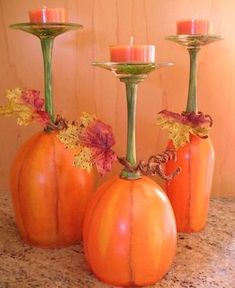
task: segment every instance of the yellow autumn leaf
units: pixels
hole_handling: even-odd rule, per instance
[[[21,105],[22,106],[21,108],[23,109],[18,110],[16,114],[17,118],[17,124],[22,126],[26,126],[30,124],[33,120],[33,112],[29,107]]]
[[[78,136],[80,132],[81,127],[80,129],[77,125],[69,124],[68,123],[68,128],[60,131],[58,134],[58,136],[60,140],[67,148],[74,149],[78,147],[79,145]]]
[[[169,138],[172,140],[175,147],[177,149],[189,142],[190,128],[189,126],[181,124],[182,123],[173,122],[175,123],[171,123],[171,125],[168,129]]]
[[[80,116],[81,124],[85,127],[89,126],[89,125],[92,121],[96,119],[96,116],[94,115],[88,114],[90,113],[83,112],[81,118]]]
[[[20,126],[25,126],[31,123],[33,119],[33,111],[30,106],[24,103],[22,103],[20,98],[21,96],[22,91],[19,87],[15,89],[6,91],[6,98],[8,99],[8,103],[4,106],[0,106],[0,116],[14,116],[14,114],[17,118],[17,124],[22,125]]]
[[[163,116],[157,119],[157,123],[156,124],[160,126],[162,129],[166,129],[168,132],[169,140],[170,138],[173,142],[175,148],[178,149],[186,144],[190,139],[190,134],[197,135],[201,137],[205,137],[208,136],[208,127],[193,127],[189,125],[186,125]]]
[[[10,89],[7,90],[5,95],[8,101],[6,105],[0,106],[0,115],[3,116],[10,116],[22,110],[21,103],[20,99],[22,91],[20,88],[10,90]]]
[[[75,167],[83,169],[90,171],[93,165],[92,160],[92,150],[87,147],[83,147],[80,152],[80,153],[75,156],[74,163]]]
[[[192,134],[197,135],[201,137],[207,137],[209,132],[208,130],[210,129],[207,127],[192,127],[190,131]]]
[[[23,90],[19,88],[14,88],[16,89],[7,89],[6,92],[6,97],[9,101],[10,102],[19,103],[21,102],[21,98],[22,92]]]
[[[5,106],[0,106],[0,116],[11,116],[13,114],[12,109],[9,108],[11,107]]]

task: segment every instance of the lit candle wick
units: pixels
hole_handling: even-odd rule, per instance
[[[130,46],[133,46],[134,37],[132,35],[130,38]]]
[[[47,22],[47,18],[46,11],[47,13],[47,8],[44,4],[43,6],[42,11],[42,21],[43,23]]]

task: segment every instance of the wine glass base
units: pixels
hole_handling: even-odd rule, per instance
[[[218,35],[199,35],[201,34],[195,35],[184,35],[178,34],[180,35],[174,35],[166,37],[166,40],[169,40],[181,45],[190,48],[194,48],[203,46],[209,44],[213,42],[218,41],[224,39],[220,36]]]
[[[135,77],[141,77],[145,78],[151,72],[157,69],[159,69],[163,67],[168,67],[173,65],[174,64],[170,62],[162,63],[153,63],[133,62],[124,62],[126,63],[118,62],[93,62],[92,65],[103,68],[112,72],[119,78]]]
[[[31,22],[27,23],[19,23],[10,25],[10,28],[15,29],[21,30],[37,36],[40,38],[47,37],[55,37],[59,35],[68,31],[79,29],[83,28],[83,26],[79,24],[73,23],[36,23]]]

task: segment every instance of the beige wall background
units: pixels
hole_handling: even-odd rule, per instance
[[[157,48],[157,62],[173,61],[175,65],[170,68],[155,71],[139,88],[137,115],[137,145],[138,159],[145,159],[152,154],[163,150],[167,140],[166,133],[154,125],[158,111],[165,109],[181,112],[185,108],[187,95],[189,59],[187,52],[184,48],[163,39],[167,36],[175,34],[177,20],[195,16],[209,19],[213,24],[213,33],[224,36],[224,40],[207,46],[200,50],[198,68],[198,94],[200,110],[210,114],[214,120],[214,126],[210,134],[215,147],[216,159],[212,192],[214,196],[235,196],[235,155],[234,151],[235,141],[235,29],[235,1],[231,0],[88,0],[59,0],[55,1],[23,0],[0,0],[0,103],[5,103],[4,93],[7,88],[22,87],[34,88],[43,91],[43,72],[41,48],[38,38],[20,31],[12,30],[8,27],[11,23],[28,22],[28,10],[46,5],[50,7],[65,7],[68,11],[70,22],[76,22],[84,25],[84,29],[64,34],[55,40],[53,59],[53,73],[55,111],[71,120],[79,117],[82,111],[94,113],[103,120],[112,125],[116,138],[116,151],[121,155],[125,155],[126,131],[126,107],[124,86],[110,72],[91,66],[92,61],[109,61],[109,45],[116,44],[127,44],[132,34],[136,44],[155,44]],[[15,119],[9,118],[0,118],[0,191],[9,191],[8,177],[10,165],[19,146],[34,133],[40,129],[36,124],[29,127],[17,127]],[[116,164],[112,173],[98,181],[101,182],[120,170],[120,165]]]

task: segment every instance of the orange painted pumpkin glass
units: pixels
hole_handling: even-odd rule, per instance
[[[178,232],[196,232],[202,230],[206,223],[207,217],[212,180],[214,163],[214,150],[211,142],[209,138],[205,139],[199,138],[198,136],[190,135],[190,142],[177,150],[177,161],[169,161],[166,165],[166,169],[167,173],[171,173],[177,167],[181,167],[181,173],[172,180],[166,183],[166,192],[169,198],[175,213]],[[167,148],[170,149],[175,149],[171,141],[170,141]]]
[[[61,143],[58,138],[56,132],[39,132],[28,140],[20,149],[13,163],[11,171],[11,188],[13,204],[15,212],[16,220],[21,236],[25,242],[35,246],[47,248],[55,248],[62,247],[76,243],[82,236],[82,231],[84,212],[93,190],[93,173],[73,167],[74,154]]]
[[[167,197],[158,184],[144,176],[140,179],[134,180],[129,180],[116,177],[103,184],[93,196],[89,204],[85,215],[84,230],[83,234],[85,255],[91,269],[96,276],[104,282],[119,286],[150,285],[162,278],[169,269],[175,255],[176,243],[176,228],[173,210]]]

